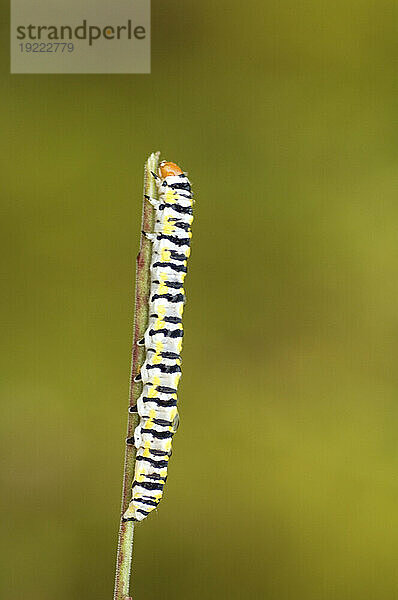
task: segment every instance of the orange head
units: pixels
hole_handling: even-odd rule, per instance
[[[161,177],[163,179],[169,176],[177,176],[183,173],[183,171],[175,164],[176,163],[164,161],[160,163],[159,170],[159,174]]]

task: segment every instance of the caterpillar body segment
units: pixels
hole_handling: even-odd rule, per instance
[[[162,162],[155,176],[159,199],[147,198],[155,208],[155,220],[153,233],[145,234],[152,242],[151,279],[148,326],[143,339],[139,343],[145,345],[146,355],[140,373],[143,389],[136,406],[140,421],[128,443],[134,443],[137,450],[131,502],[123,516],[125,520],[141,521],[157,507],[162,497],[167,475],[168,464],[171,453],[172,438],[178,427],[177,390],[181,374],[181,356],[183,333],[182,317],[185,300],[184,283],[187,271],[187,262],[190,254],[191,226],[193,219],[193,199],[189,179],[176,164],[167,162]]]

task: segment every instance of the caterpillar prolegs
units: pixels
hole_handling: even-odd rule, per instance
[[[177,389],[181,374],[181,357],[183,330],[182,317],[185,298],[183,285],[187,270],[187,260],[190,254],[191,226],[193,219],[193,199],[189,179],[176,164],[162,161],[157,174],[151,173],[156,179],[158,199],[147,198],[155,208],[155,223],[153,233],[146,234],[153,244],[150,272],[151,282],[149,301],[149,319],[144,338],[139,342],[145,345],[146,355],[140,373],[144,389],[136,404],[140,420],[134,432],[134,438],[128,441],[136,446],[137,450],[131,502],[123,516],[124,520],[141,521],[158,506],[163,494],[171,450],[172,438],[178,426]]]

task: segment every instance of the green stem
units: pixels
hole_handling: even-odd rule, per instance
[[[150,267],[152,251],[152,243],[141,234],[140,249],[137,258],[133,343],[130,381],[129,406],[134,406],[142,391],[142,383],[134,382],[134,378],[137,374],[144,360],[145,354],[145,347],[136,345],[138,341],[143,338],[148,323],[148,308],[150,288]],[[123,522],[122,516],[127,508],[131,497],[131,488],[134,474],[136,451],[134,446],[126,443],[124,466],[121,511],[121,519],[119,532],[114,595],[114,600],[128,600],[133,546],[134,522]],[[151,154],[146,163],[144,173],[144,194],[155,198],[157,194],[154,178],[151,174],[151,170],[156,173],[159,161],[159,152]],[[148,232],[153,230],[153,224],[154,212],[152,206],[144,197],[143,201],[142,224],[141,230]],[[137,413],[128,413],[127,438],[132,437],[139,420]]]

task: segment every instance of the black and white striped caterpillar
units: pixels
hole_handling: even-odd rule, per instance
[[[172,438],[178,426],[177,389],[181,373],[181,356],[183,331],[182,318],[185,296],[183,287],[187,269],[187,260],[190,254],[191,226],[193,219],[193,199],[189,179],[175,163],[162,162],[155,176],[159,199],[147,198],[155,208],[155,221],[154,232],[146,235],[153,242],[151,266],[151,286],[149,304],[149,322],[144,338],[140,343],[145,344],[146,356],[139,375],[143,385],[143,392],[136,403],[140,421],[134,432],[134,438],[127,441],[136,445],[137,451],[131,501],[123,516],[124,520],[141,521],[158,506],[163,494],[171,448]]]

